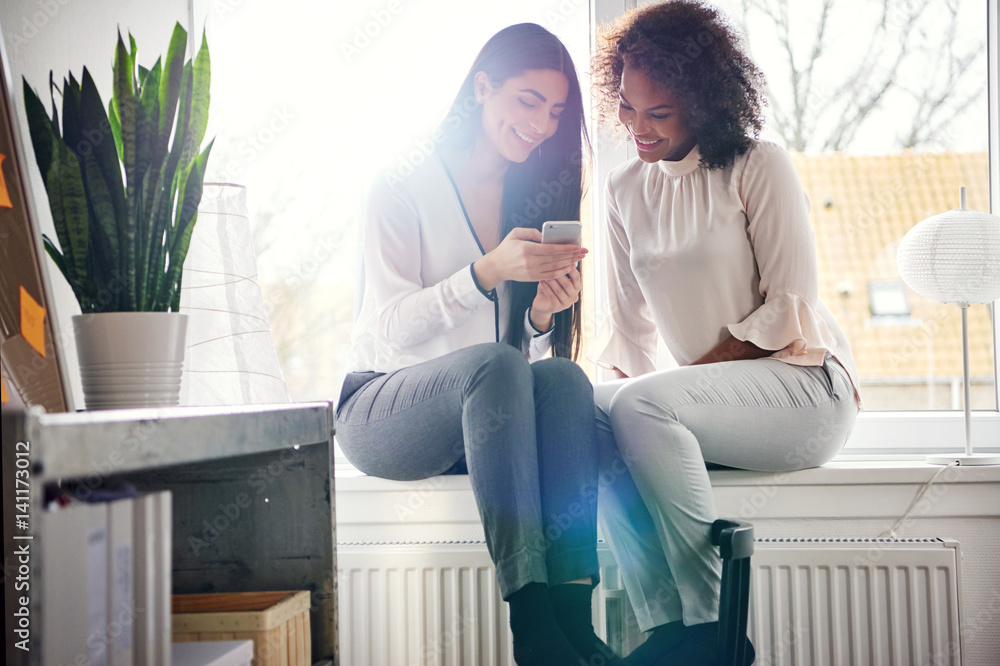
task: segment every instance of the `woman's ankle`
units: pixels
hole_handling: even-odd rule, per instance
[[[579,666],[582,658],[564,634],[558,622],[550,600],[548,586],[541,583],[530,583],[507,597],[510,613],[510,624],[513,637],[513,646],[515,660],[519,666]]]

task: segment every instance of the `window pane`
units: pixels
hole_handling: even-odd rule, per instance
[[[770,105],[766,137],[789,148],[811,203],[820,272],[821,296],[836,315],[852,343],[867,409],[959,409],[963,407],[961,318],[958,307],[936,304],[906,288],[901,291],[895,256],[899,241],[910,228],[927,217],[959,207],[959,187],[967,187],[969,208],[989,211],[986,33],[986,0],[956,0],[949,3],[853,0],[795,3],[778,0],[728,0],[719,2],[744,29],[753,56],[768,77]],[[996,409],[992,316],[988,306],[976,305],[968,310],[973,409]]]
[[[475,55],[490,36],[507,25],[527,21],[539,23],[563,38],[582,74],[586,70],[589,47],[589,3],[581,1],[506,0],[502,2],[425,0],[419,4],[386,0],[323,3],[289,0],[279,3],[212,3],[209,10],[209,37],[213,57],[212,110],[208,134],[216,136],[207,180],[245,183],[258,258],[258,266],[276,344],[291,395],[295,400],[336,399],[345,370],[358,286],[360,246],[359,209],[364,190],[379,169],[405,169],[425,159],[433,146],[430,136],[444,116]]]

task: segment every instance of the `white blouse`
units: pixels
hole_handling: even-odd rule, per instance
[[[809,221],[809,205],[789,155],[777,144],[760,140],[727,168],[711,170],[700,167],[697,146],[681,161],[648,164],[636,158],[611,171],[607,185],[607,223],[605,227],[608,313],[589,358],[602,367],[616,367],[631,378],[655,370],[658,334],[679,365],[691,364],[729,336],[775,352],[770,356],[793,365],[821,366],[828,351],[845,367],[859,396],[856,367],[843,331],[819,296],[814,236]]]
[[[476,343],[492,342],[505,340],[510,313],[509,287],[506,281],[497,287],[498,307],[476,286],[470,266],[484,254],[466,217],[458,195],[439,157],[432,155],[405,177],[391,172],[378,179],[369,192],[363,222],[364,297],[352,336],[348,370],[388,372],[443,356]],[[551,347],[551,331],[538,335],[526,313],[523,351],[531,362],[544,356]]]

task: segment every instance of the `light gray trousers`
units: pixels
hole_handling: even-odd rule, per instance
[[[596,385],[595,394],[601,461],[599,515],[601,530],[617,562],[640,628],[644,631],[678,619],[688,626],[717,620],[721,565],[717,549],[709,545],[710,526],[718,516],[705,462],[737,468],[762,471],[789,471],[821,465],[834,457],[842,448],[856,420],[858,408],[847,372],[830,356],[822,367],[795,366],[769,358],[684,367]]]

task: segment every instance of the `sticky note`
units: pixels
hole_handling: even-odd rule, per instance
[[[45,357],[45,331],[44,324],[46,309],[38,304],[22,285],[20,291],[20,327],[22,336],[41,356]]]
[[[0,207],[12,208],[13,206],[7,187],[4,175],[3,174],[3,163],[6,157],[6,156],[0,153]]]

